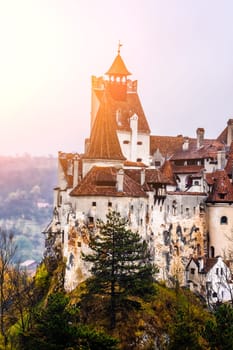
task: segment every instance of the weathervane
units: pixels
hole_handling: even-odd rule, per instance
[[[118,46],[118,54],[120,54],[120,49],[122,45],[119,39]]]

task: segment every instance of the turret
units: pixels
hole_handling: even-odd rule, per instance
[[[119,42],[118,49],[118,53],[116,57],[109,70],[105,73],[108,77],[108,87],[111,95],[115,100],[122,101],[126,100],[127,88],[127,76],[131,75],[131,74],[126,67],[125,64],[120,55],[120,47],[122,46]]]

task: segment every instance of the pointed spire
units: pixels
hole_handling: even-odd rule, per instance
[[[111,109],[107,95],[107,92],[105,91],[102,98],[101,102],[91,133],[90,144],[86,153],[85,157],[91,159],[98,159],[121,160],[126,160],[122,153],[116,131],[116,122]]]
[[[110,68],[105,74],[109,76],[126,76],[131,75],[131,74],[126,67],[126,66],[122,58],[121,57],[120,53],[120,49],[122,45],[120,41],[119,40],[118,47],[117,55],[115,58]]]

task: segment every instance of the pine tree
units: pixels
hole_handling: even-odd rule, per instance
[[[86,255],[82,254],[85,261],[91,262],[91,272],[93,276],[88,282],[89,293],[106,294],[110,296],[110,304],[111,326],[114,329],[116,321],[116,303],[130,295],[136,295],[140,294],[151,293],[153,289],[153,277],[155,272],[155,268],[151,262],[150,255],[146,242],[142,241],[140,235],[127,228],[127,219],[121,217],[118,212],[112,211],[106,215],[106,223],[98,219],[97,224],[98,233],[90,238],[90,247],[93,253]]]

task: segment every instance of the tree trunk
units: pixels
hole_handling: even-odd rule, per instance
[[[115,282],[113,281],[112,280],[111,285],[110,308],[110,325],[111,329],[114,329],[116,325],[116,303],[115,296],[116,298],[115,291]]]

